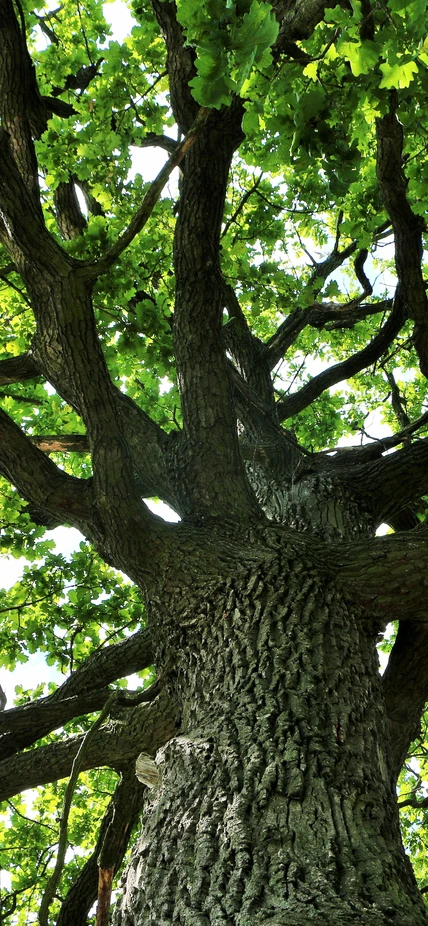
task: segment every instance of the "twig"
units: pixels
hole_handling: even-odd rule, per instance
[[[72,801],[84,755],[94,735],[110,713],[113,706],[117,699],[117,692],[113,692],[107,701],[99,715],[89,729],[84,737],[73,762],[70,776],[64,798],[60,826],[57,857],[54,870],[48,882],[42,898],[38,919],[40,926],[49,926],[48,916],[50,907],[54,898],[61,876],[64,865],[67,846],[67,840],[68,822]]]

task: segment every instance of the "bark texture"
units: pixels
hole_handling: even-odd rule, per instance
[[[115,914],[115,926],[153,926],[160,923],[187,926],[305,926],[309,924],[387,924],[394,920],[402,926],[422,926],[427,920],[409,863],[401,846],[385,715],[373,630],[346,602],[324,574],[272,531],[265,534],[266,552],[246,570],[243,551],[240,567],[222,581],[208,583],[202,593],[182,589],[180,600],[169,600],[158,614],[160,662],[166,651],[177,653],[168,683],[180,703],[181,729],[157,755],[161,784],[151,792],[147,819],[124,882],[124,897]]]

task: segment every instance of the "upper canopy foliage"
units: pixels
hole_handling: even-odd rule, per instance
[[[372,496],[378,498],[377,522],[388,512],[395,527],[411,527],[424,518],[428,453],[421,439],[416,460],[409,435],[425,433],[428,318],[422,255],[428,192],[428,54],[425,0],[345,0],[332,8],[319,0],[177,0],[133,0],[130,34],[119,43],[107,21],[108,7],[99,0],[64,0],[58,5],[40,0],[0,0],[0,284],[1,514],[1,551],[31,561],[21,583],[2,593],[1,665],[8,670],[38,651],[65,674],[85,665],[88,655],[112,640],[118,647],[108,672],[103,664],[95,689],[104,693],[81,714],[101,709],[106,686],[139,669],[147,671],[151,654],[121,649],[120,641],[142,621],[136,592],[85,544],[66,562],[43,538],[46,528],[68,522],[80,528],[115,566],[128,566],[110,539],[124,515],[129,485],[137,486],[125,514],[132,519],[136,497],[161,497],[189,520],[224,514],[234,499],[254,504],[235,478],[237,421],[241,438],[240,459],[255,462],[259,448],[280,437],[286,441],[285,476],[300,462],[335,446],[342,438],[382,437],[381,443],[336,458],[337,466],[364,464],[405,443],[410,476],[404,484],[400,474],[373,480]],[[41,902],[34,883],[43,884],[56,841],[55,824],[60,788],[55,782],[45,787],[32,806],[31,847],[17,866],[2,915],[19,925]],[[113,772],[84,773],[76,799],[69,837],[85,859],[92,850],[100,805],[113,786]],[[218,214],[198,216],[191,195],[194,164],[217,165],[224,138],[233,156],[224,202],[218,192]],[[28,850],[28,828],[23,829],[24,804],[16,802],[1,839],[8,868],[21,840]],[[61,319],[47,298],[54,275],[76,285]],[[225,487],[224,507],[214,510],[219,488],[203,469],[216,447]],[[17,740],[19,750],[41,738],[46,745],[64,737],[41,723]],[[145,177],[148,162],[139,155],[148,148],[159,166],[172,157],[155,190]],[[186,284],[186,260],[197,267],[188,289],[202,287],[201,304],[192,316]],[[19,689],[17,704],[48,693],[44,680],[36,690]],[[80,733],[89,723],[71,711],[67,732]],[[76,853],[60,889],[65,894],[81,862]],[[156,533],[157,525],[141,510],[138,525]],[[140,547],[127,572],[139,581]],[[119,514],[106,513],[106,499],[116,494]],[[214,286],[217,302],[211,315],[207,295]],[[182,173],[165,186],[175,162]],[[182,458],[191,460],[187,487]],[[70,762],[64,759],[57,776],[68,774]],[[212,202],[221,165],[213,171]],[[412,848],[420,854],[410,817]],[[122,420],[127,451],[115,423]],[[13,751],[6,731],[4,756]]]

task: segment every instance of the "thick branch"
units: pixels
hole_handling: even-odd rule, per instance
[[[352,477],[361,487],[366,497],[370,497],[373,510],[378,523],[387,522],[396,514],[408,504],[419,499],[423,495],[428,493],[428,439],[422,439],[392,454],[362,466]]]
[[[194,66],[194,53],[190,47],[186,45],[181,25],[177,22],[176,9],[176,3],[163,0],[151,0],[153,10],[164,37],[167,50],[167,68],[169,77],[171,104],[173,113],[180,130],[183,134],[187,132],[195,119],[199,108],[191,93],[189,82],[196,74]]]
[[[87,221],[81,211],[76,192],[74,181],[71,177],[67,182],[60,182],[54,193],[54,202],[58,227],[63,238],[67,240],[73,240],[80,236],[87,225]]]
[[[280,32],[276,44],[275,49],[281,49],[281,42],[302,39],[310,37],[317,23],[321,21],[323,17],[325,8],[329,5],[325,0],[271,0],[271,4],[281,25]]]
[[[133,709],[124,709],[120,719],[111,720],[96,733],[84,755],[81,770],[106,766],[119,769],[127,759],[134,759],[142,750],[152,755],[174,735],[176,722],[174,706],[170,702],[164,692],[148,705],[143,704]],[[68,776],[83,739],[81,735],[62,742],[58,742],[22,753],[7,759],[0,763],[0,802],[24,790]]]
[[[420,363],[421,372],[428,377],[428,302],[422,270],[423,246],[422,236],[425,226],[423,218],[413,213],[406,196],[407,182],[402,168],[403,160],[403,128],[396,115],[396,95],[394,95],[390,112],[377,121],[377,175],[380,189],[384,204],[393,226],[395,247],[395,259],[400,295],[408,316],[414,320],[415,324],[413,339]]]
[[[40,208],[37,165],[32,136],[32,130],[39,134],[38,116],[44,109],[37,87],[34,69],[26,45],[25,33],[20,29],[12,0],[1,0],[0,5],[1,28],[0,33],[0,115],[2,127],[10,136],[11,153],[27,191],[33,203]]]
[[[325,456],[329,466],[334,467],[346,466],[348,468],[354,464],[359,464],[376,460],[388,450],[393,449],[407,440],[413,434],[428,424],[428,412],[425,413],[401,431],[386,437],[371,442],[361,446],[357,445],[348,447],[335,447],[328,451],[324,451],[317,456]]]
[[[219,258],[219,239],[230,165],[233,154],[242,137],[241,125],[242,111],[239,101],[227,110],[211,113],[204,130],[189,153],[183,180],[174,246],[176,281],[176,303],[174,319],[175,350],[183,412],[185,461],[183,458],[182,477],[195,514],[205,517],[219,516],[246,518],[250,510],[255,511],[255,502],[248,484],[239,452],[230,380],[222,333],[222,320],[225,293]]]
[[[241,376],[231,364],[229,368],[230,375],[234,390],[234,398],[237,416],[244,427],[244,435],[240,442],[240,449],[243,459],[251,463],[260,463],[267,472],[279,474],[283,477],[287,473],[294,472],[298,464],[302,460],[304,452],[299,446],[296,440],[280,426],[270,408]]]
[[[313,311],[313,305],[304,309],[298,308],[288,315],[274,334],[265,345],[261,354],[261,360],[268,364],[271,371],[279,363],[288,349],[295,341],[300,333],[308,324]]]
[[[142,148],[151,147],[159,147],[167,151],[171,157],[176,151],[179,145],[178,141],[166,135],[160,135],[153,132],[148,132],[144,138],[133,139],[133,146]]]
[[[103,688],[62,700],[53,701],[51,696],[8,711],[3,711],[0,717],[0,732],[7,731],[0,739],[0,760],[5,759],[30,746],[48,734],[76,717],[95,711],[102,710],[112,693],[111,689]],[[127,707],[141,703],[148,703],[158,695],[160,688],[159,682],[140,692],[116,692],[116,703]]]
[[[75,717],[102,709],[111,692],[107,687],[95,691],[86,693],[55,702],[49,696],[0,713],[0,733],[12,732],[18,736],[28,733],[37,734],[31,741],[32,742],[63,725]]]
[[[404,307],[397,293],[391,314],[379,332],[369,344],[346,360],[331,367],[314,377],[297,392],[281,400],[277,404],[278,413],[280,420],[284,420],[297,414],[310,404],[327,389],[338,382],[350,378],[375,361],[380,357],[399,332],[405,320]]]
[[[345,593],[368,609],[370,613],[385,621],[398,620],[416,620],[424,622],[428,621],[428,546],[426,529],[407,532],[343,545],[341,550],[332,556],[331,563],[338,568],[336,580]]]
[[[8,357],[0,360],[0,386],[2,386],[18,382],[22,382],[40,376],[40,371],[31,353],[28,352],[17,357]]]
[[[51,273],[56,271],[63,276],[69,272],[73,262],[61,249],[46,229],[39,198],[32,194],[22,177],[13,155],[13,149],[11,138],[2,126],[0,132],[0,203],[2,215],[0,226],[0,240],[6,251],[21,274],[27,261],[39,268]]]
[[[33,445],[31,441],[9,417],[6,413],[0,410],[0,471],[18,490],[23,497],[38,509],[57,519],[58,523],[68,523],[81,529],[89,536],[94,536],[95,521],[92,506],[92,489],[90,481],[77,479],[64,473],[41,451]]]
[[[405,759],[411,743],[418,735],[421,717],[428,697],[428,625],[409,620],[400,624],[382,681],[386,708],[390,729],[393,770],[397,778]]]
[[[144,628],[121,642],[99,649],[86,659],[82,666],[70,675],[66,680],[48,699],[53,702],[103,688],[116,680],[140,671],[152,665],[154,661],[154,655],[152,641],[150,632]]]

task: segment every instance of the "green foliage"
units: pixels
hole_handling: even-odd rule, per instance
[[[366,271],[376,287],[368,305],[390,296],[395,282],[392,242],[374,233],[385,220],[375,179],[375,121],[387,111],[391,90],[398,91],[398,111],[408,145],[405,167],[412,209],[423,215],[428,205],[428,155],[426,2],[395,0],[373,6],[373,38],[362,38],[363,4],[331,6],[310,37],[296,43],[301,57],[272,55],[280,30],[269,2],[257,0],[177,0],[178,16],[196,64],[190,88],[197,103],[219,110],[240,93],[243,102],[245,139],[234,162],[224,215],[221,258],[224,277],[233,285],[252,333],[265,342],[292,313],[323,301],[340,307],[362,294],[352,261],[360,248],[369,248]],[[165,44],[148,1],[133,0],[134,27],[122,43],[111,35],[100,0],[63,0],[54,16],[40,23],[52,4],[27,0],[23,4],[41,93],[74,107],[67,119],[54,114],[37,145],[46,225],[73,257],[88,258],[103,252],[129,223],[149,186],[142,166],[136,174],[133,161],[148,133],[175,135],[167,82]],[[106,565],[85,542],[68,558],[55,551],[51,535],[32,522],[27,506],[3,479],[0,485],[0,553],[26,560],[22,580],[0,594],[0,665],[4,673],[41,655],[49,666],[67,675],[100,646],[123,639],[145,621],[139,597],[127,579]],[[121,257],[117,266],[96,283],[94,305],[102,348],[114,382],[167,432],[180,426],[181,415],[173,350],[174,302],[172,250],[179,191],[159,201],[155,217]],[[426,384],[417,367],[409,326],[382,362],[327,391],[288,424],[307,450],[322,450],[351,439],[357,444],[365,432],[376,437],[381,425],[398,430],[387,374],[393,372],[408,416],[413,420],[426,408]],[[33,920],[55,852],[64,782],[4,806],[0,826],[1,865],[12,873],[12,891],[18,891],[13,925]],[[362,349],[379,330],[384,310],[347,327],[305,327],[276,369],[275,385],[279,398],[293,393],[320,371]],[[29,436],[83,433],[81,418],[53,388],[40,382],[0,387],[1,405]],[[60,887],[63,894],[91,851],[102,811],[114,786],[115,774],[102,770],[80,776],[71,822],[70,841],[73,850]],[[0,252],[0,357],[18,356],[31,347],[35,323],[20,276],[8,269],[8,257]],[[54,191],[72,176],[80,190],[87,182],[98,207],[79,238],[63,242],[55,215]],[[410,807],[402,813],[405,839],[423,886],[428,886],[428,874],[423,833],[427,809]],[[425,730],[400,781],[400,794],[425,798],[428,775]],[[51,457],[72,475],[90,478],[92,465],[86,453],[55,453]],[[354,242],[357,249],[339,269],[323,276],[318,269],[336,246],[342,251]],[[16,690],[16,704],[47,693],[50,683],[43,680],[35,690],[22,685]],[[85,87],[73,87],[71,77],[94,64],[97,71]],[[88,721],[68,725],[68,733],[80,733]]]
[[[31,922],[35,923],[40,904],[40,890],[45,885],[54,864],[58,838],[58,808],[62,806],[67,781],[60,781],[36,790],[27,795],[17,797],[0,805],[0,868],[8,872],[10,876],[10,888],[2,890],[2,915],[18,926]],[[52,908],[52,917],[58,916],[61,901],[66,895],[83,865],[92,854],[100,819],[106,808],[118,778],[114,772],[108,769],[99,769],[80,774],[74,797],[69,824],[67,862],[61,883],[61,889]],[[15,891],[16,908],[12,919],[6,916],[11,908]]]
[[[1,616],[0,639],[0,665],[9,670],[13,669],[18,662],[26,662],[33,653],[46,653],[46,664],[57,667],[64,675],[75,670],[93,650],[109,641],[118,642],[144,622],[142,607],[138,592],[122,575],[106,565],[84,541],[68,560],[63,555],[51,552],[49,548],[55,545],[52,540],[38,545],[37,556],[43,558],[41,562],[24,568],[22,579],[6,591],[0,588],[0,612]]]
[[[178,18],[185,30],[189,45],[195,48],[197,54],[196,65],[198,75],[190,83],[195,98],[200,105],[217,108],[231,103],[233,93],[245,92],[246,83],[255,65],[260,69],[268,68],[271,63],[269,50],[277,38],[279,27],[269,3],[258,0],[245,1],[236,3],[232,0],[207,0],[201,3],[182,0],[178,4]]]

